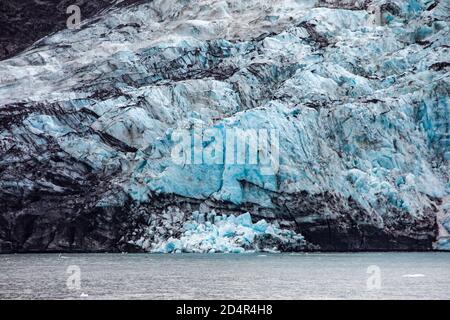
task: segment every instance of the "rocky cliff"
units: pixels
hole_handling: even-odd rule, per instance
[[[32,26],[40,25],[29,13],[1,10],[11,28],[2,28],[1,54],[9,58],[0,62],[0,252],[115,251],[184,251],[237,252],[244,250],[419,250],[450,249],[449,146],[450,1],[437,0],[353,1],[273,0],[225,1],[216,0],[166,1],[92,1],[77,29],[64,28],[67,15],[58,14],[32,35],[18,36],[30,30],[18,23],[25,20]],[[55,31],[31,45],[35,37]],[[243,142],[243,148],[235,148],[234,142]],[[14,2],[3,1],[2,9]],[[250,153],[257,148],[255,162]]]

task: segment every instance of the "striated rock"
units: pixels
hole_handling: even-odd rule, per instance
[[[261,5],[260,1],[171,1],[92,1],[79,30],[61,29],[62,24],[48,22],[18,44],[9,39],[20,31],[13,28],[4,42],[13,46],[0,54],[10,59],[0,62],[0,252],[87,251],[142,251],[182,236],[184,224],[194,212],[239,216],[249,211],[254,222],[263,220],[304,237],[304,242],[285,240],[265,234],[257,235],[250,248],[271,246],[286,251],[309,250],[431,250],[446,241],[438,231],[448,227],[447,220],[437,220],[438,212],[444,212],[449,191],[449,46],[448,1],[305,1],[273,0]],[[57,30],[16,56],[12,56],[36,39]],[[255,163],[250,161],[253,146],[259,147]],[[242,163],[227,161],[227,154],[237,159],[244,154]],[[243,145],[245,149],[233,148],[226,141]],[[212,160],[212,146],[221,156]],[[8,12],[13,12],[10,2],[4,2]]]

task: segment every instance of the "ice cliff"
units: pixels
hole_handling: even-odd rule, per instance
[[[0,62],[0,252],[61,251],[198,251],[237,252],[244,249],[307,250],[426,250],[450,248],[449,117],[450,1],[429,0],[319,1],[309,0],[223,1],[215,0],[167,1],[123,1],[83,21],[79,29],[64,29],[43,38],[23,52]],[[238,139],[258,139],[262,132],[275,133],[278,146],[267,155],[278,164],[270,174],[261,163],[207,163],[185,158],[183,163],[174,161],[177,131],[192,136],[214,132],[223,138],[236,131]],[[238,157],[240,152],[223,143],[223,153]],[[207,148],[217,137],[193,146],[194,150]]]

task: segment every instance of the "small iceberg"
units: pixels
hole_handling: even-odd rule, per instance
[[[414,278],[421,277],[425,277],[425,275],[423,274],[404,274],[406,275],[402,275],[402,277]]]

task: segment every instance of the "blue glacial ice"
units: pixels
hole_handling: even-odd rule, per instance
[[[198,6],[190,2],[170,0],[150,2],[104,13],[97,20],[87,21],[79,31],[64,30],[44,38],[38,45],[11,59],[0,62],[0,105],[23,104],[30,109],[19,117],[20,121],[0,133],[2,141],[15,141],[18,148],[32,140],[41,148],[57,146],[58,150],[88,166],[92,173],[107,179],[109,186],[122,190],[133,202],[133,208],[153,208],[166,196],[185,197],[197,204],[212,200],[218,207],[224,203],[240,207],[256,205],[270,222],[286,219],[296,222],[323,220],[348,213],[355,221],[359,233],[366,225],[368,216],[375,229],[383,229],[388,236],[417,235],[409,230],[411,221],[423,221],[416,224],[425,239],[436,238],[432,225],[450,197],[449,167],[450,153],[449,1],[411,0],[376,0],[366,2],[382,10],[379,24],[370,24],[369,10],[364,1],[307,1],[269,1],[265,7],[257,0],[232,3],[213,0],[205,0]],[[172,154],[179,141],[173,137],[179,129],[194,135],[197,127],[224,133],[228,130],[273,130],[278,134],[277,171],[265,175],[263,164],[213,164],[175,163]],[[181,234],[169,241],[161,236],[157,251],[191,250],[228,252],[256,244],[249,239],[271,233],[258,230],[258,222],[245,225],[237,218],[217,216],[218,220],[201,222],[195,217],[189,218]],[[95,197],[99,207],[117,206],[112,196]],[[346,238],[354,220],[335,222]],[[448,220],[438,220],[442,230],[449,230]],[[238,236],[223,236],[227,227]],[[284,231],[269,225],[267,229],[280,234]],[[223,152],[238,155],[224,144]],[[4,186],[12,184],[7,176]],[[203,148],[212,141],[202,141]],[[287,209],[288,199],[294,208]],[[323,205],[317,209],[316,199]],[[139,30],[130,26],[137,23]]]
[[[145,235],[135,243],[153,253],[238,253],[259,251],[278,252],[280,249],[279,245],[296,245],[300,247],[306,248],[306,243],[303,236],[287,229],[281,229],[275,225],[267,222],[263,219],[253,223],[250,213],[245,213],[237,216],[233,215],[217,215],[214,210],[206,214],[202,214],[196,211],[183,223],[180,234],[176,237],[171,237],[152,243],[146,240]],[[153,229],[149,228],[147,232],[152,235]],[[269,243],[267,239],[271,240]]]

